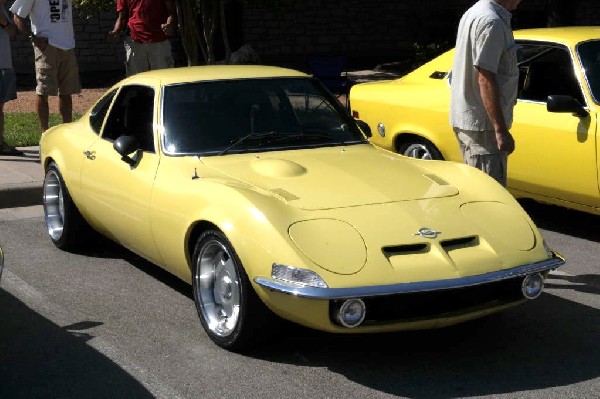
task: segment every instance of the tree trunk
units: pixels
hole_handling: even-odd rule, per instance
[[[192,0],[177,0],[176,5],[178,17],[178,21],[182,44],[187,58],[188,66],[197,65],[199,64],[198,42],[199,31],[198,33],[198,27],[196,22],[197,12],[193,4]]]
[[[231,59],[231,50],[229,42],[228,34],[227,30],[226,17],[225,7],[228,0],[220,0],[220,12],[221,30],[221,34],[225,52],[225,64],[229,64]]]

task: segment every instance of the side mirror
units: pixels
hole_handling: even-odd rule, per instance
[[[578,101],[574,98],[570,96],[566,95],[550,95],[547,99],[547,109],[549,112],[564,113],[571,113],[575,116],[582,118],[588,116],[589,114]]]
[[[365,122],[361,120],[355,119],[355,121],[358,126],[368,138],[372,137],[372,133],[370,128],[368,124]]]
[[[125,162],[132,166],[136,165],[137,159],[129,158],[129,154],[136,152],[140,149],[140,145],[137,139],[133,136],[124,135],[119,137],[114,141],[113,146],[114,150],[121,155],[121,159]]]

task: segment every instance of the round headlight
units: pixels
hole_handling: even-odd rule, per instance
[[[357,299],[349,299],[343,302],[339,309],[336,317],[338,322],[342,325],[346,327],[351,328],[355,327],[361,324],[365,317],[366,311],[366,307],[364,303],[361,299],[355,298]]]
[[[525,277],[522,283],[522,292],[525,298],[530,299],[534,299],[538,297],[542,292],[544,284],[544,278],[540,273],[536,273]]]

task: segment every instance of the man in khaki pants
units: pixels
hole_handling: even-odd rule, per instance
[[[42,132],[46,131],[49,126],[49,113],[48,96],[59,96],[59,110],[63,122],[72,122],[72,95],[80,92],[81,88],[75,50],[75,41],[72,17],[72,0],[55,0],[51,2],[47,0],[15,0],[10,9],[14,15],[14,21],[20,31],[29,37],[33,46],[35,58],[36,82],[37,82],[36,91],[37,96],[36,105],[37,114]],[[30,18],[30,24],[27,23],[26,17]]]
[[[510,23],[512,11],[517,8],[521,0],[479,0],[462,16],[458,30],[455,57],[450,77],[451,89],[450,123],[453,127],[465,162],[484,171],[506,187],[507,179],[507,158],[515,149],[515,142],[509,130],[512,124],[514,106],[516,102],[519,73],[517,63],[516,47]]]

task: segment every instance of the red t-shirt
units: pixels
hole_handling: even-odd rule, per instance
[[[168,13],[166,5],[167,0],[117,0],[117,12],[123,11],[127,14],[129,31],[131,38],[136,41],[144,43],[165,41],[167,37],[162,30],[161,25],[167,22]]]

